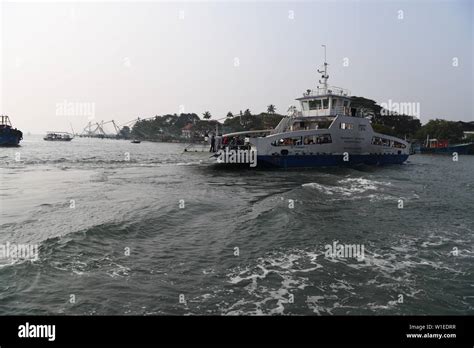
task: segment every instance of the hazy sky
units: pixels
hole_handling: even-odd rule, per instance
[[[200,115],[208,109],[215,119],[224,117],[229,110],[235,113],[248,108],[253,112],[265,111],[268,104],[274,103],[283,114],[306,89],[316,87],[319,76],[315,71],[324,58],[321,44],[327,44],[330,84],[350,89],[352,94],[373,99],[379,102],[419,102],[422,122],[437,117],[455,120],[473,120],[474,79],[473,70],[473,6],[471,1],[361,1],[243,2],[78,2],[3,2],[1,6],[1,112],[10,115],[15,126],[25,131],[39,133],[49,130],[68,130],[71,122],[77,132],[86,125],[90,117],[86,111],[93,111],[93,122],[114,119],[120,124],[135,118],[168,113],[195,112]],[[65,102],[72,114],[60,108]]]

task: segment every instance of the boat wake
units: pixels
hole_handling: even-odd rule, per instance
[[[327,185],[315,182],[302,184],[302,187],[308,189],[312,189],[328,196],[334,196],[335,199],[339,197],[344,198],[349,198],[353,197],[356,198],[367,197],[366,193],[374,194],[368,198],[392,198],[389,196],[385,195],[386,189],[392,186],[391,182],[376,181],[363,178],[346,178],[338,180],[335,185]]]

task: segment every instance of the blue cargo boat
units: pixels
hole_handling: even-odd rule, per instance
[[[23,134],[19,129],[13,128],[11,123],[9,117],[5,115],[0,115],[0,146],[18,146],[22,138]]]

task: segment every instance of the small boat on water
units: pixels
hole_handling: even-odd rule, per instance
[[[445,139],[435,139],[437,138],[430,139],[428,137],[424,145],[420,147],[420,153],[425,154],[448,154],[450,155],[454,153],[461,154],[474,154],[474,143],[471,142],[462,144],[449,144],[449,141]]]
[[[375,132],[372,127],[370,120],[358,109],[350,106],[352,99],[348,90],[342,88],[329,86],[327,82],[329,76],[327,70],[328,63],[324,62],[323,69],[317,71],[323,75],[316,90],[306,90],[301,98],[297,98],[301,106],[301,112],[294,107],[290,107],[288,116],[283,118],[274,130],[266,131],[250,131],[225,134],[216,142],[215,156],[218,166],[235,166],[242,167],[242,163],[252,167],[299,168],[365,164],[369,165],[386,164],[401,164],[407,160],[410,154],[410,147],[407,142],[399,138]]]
[[[46,141],[70,141],[72,140],[74,136],[71,134],[66,132],[48,131],[46,135],[43,139]]]
[[[0,146],[18,146],[20,142],[23,138],[23,134],[19,129],[13,128],[10,120],[8,116],[4,115],[0,115]]]
[[[136,144],[142,143],[141,142],[141,141],[136,139],[135,139],[130,142]]]

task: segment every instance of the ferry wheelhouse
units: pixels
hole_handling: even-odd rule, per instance
[[[307,90],[298,100],[301,107],[300,112],[294,107],[290,107],[288,116],[282,119],[275,129],[271,130],[268,135],[253,137],[251,132],[242,132],[223,135],[223,144],[229,144],[235,150],[246,148],[256,151],[258,167],[279,167],[283,168],[365,164],[373,165],[378,164],[400,164],[406,161],[409,155],[409,144],[405,141],[395,137],[374,132],[369,119],[363,116],[357,108],[351,107],[351,92],[345,89],[328,85],[327,62],[324,62],[323,69],[317,71],[323,75],[316,90]],[[246,138],[245,144],[238,140],[243,134]],[[220,156],[218,163],[227,164]]]

